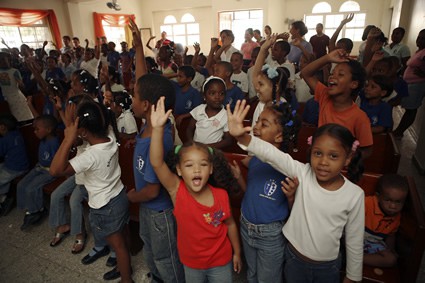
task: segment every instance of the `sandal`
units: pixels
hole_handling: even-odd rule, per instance
[[[77,254],[81,253],[84,249],[86,244],[86,237],[85,235],[83,239],[76,239],[73,246],[72,251],[71,249],[72,254]]]
[[[63,233],[56,232],[56,233],[53,239],[50,243],[51,248],[52,247],[55,247],[59,245],[65,237],[69,235],[70,233],[70,231],[67,231]]]

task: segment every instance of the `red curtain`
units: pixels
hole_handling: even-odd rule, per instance
[[[96,38],[105,36],[104,30],[103,28],[102,21],[104,21],[108,23],[108,24],[112,26],[124,27],[129,24],[129,19],[135,20],[135,16],[133,15],[119,14],[102,14],[94,12],[93,14],[94,20],[94,26],[95,36]]]
[[[24,10],[20,9],[0,8],[0,25],[9,26],[26,26],[31,25],[36,22],[42,19],[47,18],[48,23],[50,26],[53,38],[59,49],[62,45],[62,41],[58,24],[57,19],[53,10]]]

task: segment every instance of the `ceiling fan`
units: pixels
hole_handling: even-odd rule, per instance
[[[119,4],[118,5],[117,0],[111,0],[113,1],[109,2],[106,3],[107,7],[110,7],[108,8],[113,9],[117,11],[121,10],[121,8]]]

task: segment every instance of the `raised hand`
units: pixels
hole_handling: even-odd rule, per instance
[[[218,45],[218,38],[211,38],[211,49],[216,49]]]
[[[277,38],[277,33],[276,35],[275,33],[267,37],[263,44],[261,45],[261,49],[265,49],[267,50],[276,42]]]
[[[66,127],[67,127],[73,124],[75,115],[76,115],[76,106],[73,102],[69,102],[66,106],[65,113],[65,118],[64,123]]]
[[[132,32],[133,38],[133,43],[135,47],[139,47],[142,46],[142,42],[141,35],[140,31],[136,23],[130,18],[129,21],[129,27]]]
[[[71,124],[67,125],[64,131],[64,139],[73,144],[77,138],[78,134],[78,130],[79,118],[78,116],[75,120],[76,121],[71,122]]]
[[[333,63],[340,63],[347,62],[349,61],[348,56],[348,55],[345,50],[341,49],[337,49],[332,51],[327,55],[328,57],[330,62]]]
[[[7,45],[4,39],[2,38],[1,37],[1,42],[2,44],[7,46]]]
[[[237,138],[242,136],[246,133],[250,132],[252,127],[244,127],[243,122],[249,110],[250,106],[246,104],[246,100],[242,100],[242,102],[238,100],[234,109],[233,114],[230,109],[230,104],[227,104],[226,109],[227,109],[228,123],[229,133],[233,136]]]
[[[166,112],[165,113],[165,108],[164,103],[165,97],[161,97],[158,101],[155,110],[155,105],[152,105],[151,116],[151,124],[153,128],[158,128],[163,127],[166,123],[172,111],[171,109]]]
[[[281,39],[285,41],[288,41],[289,37],[290,39],[290,34],[287,32],[286,32],[279,34],[277,37],[277,39]]]
[[[374,61],[379,61],[384,58],[385,53],[381,50],[377,50],[379,51],[375,51],[373,55],[371,60]]]
[[[47,47],[48,42],[49,41],[44,41],[43,44],[43,49],[46,45]]]
[[[350,13],[341,21],[341,25],[343,25],[347,24],[347,23],[352,21],[354,17],[354,13]]]
[[[195,52],[196,53],[200,53],[201,47],[200,49],[200,44],[196,42],[193,44],[193,45]]]

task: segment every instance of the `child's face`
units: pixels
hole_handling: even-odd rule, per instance
[[[207,187],[208,180],[213,171],[213,167],[210,161],[209,156],[205,149],[200,148],[195,146],[190,146],[192,147],[183,148],[181,154],[179,163],[176,167],[178,175],[182,177],[188,189],[191,194],[196,194],[200,192]]]
[[[386,95],[386,91],[381,89],[381,87],[372,80],[368,80],[366,83],[365,90],[365,95],[366,99],[370,100],[373,99],[381,98]]]
[[[319,185],[328,190],[335,190],[339,188],[334,185],[339,183],[337,182],[343,180],[340,174],[342,169],[350,163],[351,159],[351,155],[348,154],[346,150],[342,145],[340,141],[324,133],[323,135],[316,137],[311,149],[310,162],[312,168],[316,176]]]
[[[84,87],[80,81],[78,77],[78,75],[72,75],[71,78],[71,87],[74,92],[77,93],[83,92],[84,88]]]
[[[384,188],[382,192],[378,195],[378,202],[381,209],[384,214],[390,216],[394,216],[401,212],[402,209],[404,205],[405,200],[407,196],[407,191],[404,191],[398,188],[389,187],[385,188]]]
[[[252,65],[254,65],[258,56],[259,51],[258,49],[254,49],[251,54],[251,61]]]
[[[351,95],[351,92],[358,87],[358,82],[352,80],[352,74],[349,65],[344,63],[339,63],[334,69],[331,75],[329,76],[328,81],[329,88],[328,89],[328,93],[330,96],[334,96],[338,95],[345,94]]]
[[[240,55],[234,54],[232,54],[230,62],[232,66],[234,72],[235,71],[240,71],[242,69],[243,61]]]
[[[259,117],[253,129],[253,134],[257,137],[272,144],[277,144],[282,142],[282,128],[279,122],[279,118],[274,111],[268,108],[265,108]]]
[[[190,84],[190,78],[186,77],[185,73],[184,72],[179,70],[177,73],[177,81],[180,87],[182,87],[188,84]]]
[[[382,75],[386,76],[390,75],[390,67],[388,63],[383,61],[380,61],[376,62],[372,69],[372,75]]]
[[[94,54],[90,51],[86,50],[88,51],[85,51],[84,56],[84,60],[87,61],[91,60],[94,56]]]
[[[219,110],[223,107],[223,104],[226,94],[224,86],[221,82],[212,82],[208,87],[205,92],[204,94],[204,98],[208,107],[212,109]]]
[[[147,108],[149,108],[149,104],[148,101],[144,100],[141,100],[140,95],[141,94],[135,93],[132,100],[132,109],[135,117],[140,119],[145,118],[146,118]]]
[[[159,50],[159,51],[158,55],[161,61],[165,61],[169,59],[169,55],[167,49],[167,47],[166,46],[162,46]]]
[[[36,120],[33,125],[34,129],[34,132],[37,138],[40,139],[40,140],[45,138],[51,133],[51,129],[45,125],[42,121]]]
[[[52,69],[56,67],[56,63],[54,59],[53,58],[49,58],[47,61],[47,67],[50,69]]]
[[[260,101],[264,103],[268,103],[268,102],[272,101],[273,84],[272,83],[264,74],[259,74],[257,78],[257,83],[255,84],[255,88]]]
[[[272,48],[271,55],[273,60],[280,60],[284,59],[287,55],[287,52],[283,50],[282,49],[279,44],[274,44]]]
[[[219,77],[224,80],[226,81],[227,78],[230,77],[229,73],[227,72],[225,67],[221,65],[217,64],[214,66],[214,70],[213,75]]]

